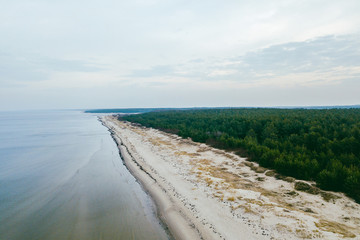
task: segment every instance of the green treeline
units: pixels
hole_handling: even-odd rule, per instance
[[[190,137],[195,141],[209,144],[215,147],[235,151],[239,154],[248,156],[250,160],[258,162],[262,166],[274,169],[281,174],[301,179],[316,181],[318,186],[325,190],[342,191],[360,203],[360,109],[324,109],[320,110],[292,109],[209,109],[207,110],[198,110],[153,112],[122,117],[122,119],[177,134],[184,138]]]

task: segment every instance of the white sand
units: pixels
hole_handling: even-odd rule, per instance
[[[333,193],[341,198],[326,202],[320,195],[313,195],[298,191],[293,195],[287,193],[294,191],[294,183],[278,180],[273,177],[252,170],[247,165],[252,164],[237,156],[205,145],[182,139],[175,135],[168,134],[154,129],[141,127],[129,123],[117,121],[114,117],[108,116],[102,118],[103,123],[113,132],[113,137],[117,142],[125,163],[134,176],[138,179],[157,204],[159,215],[167,225],[176,239],[360,239],[360,205],[340,193]],[[253,169],[258,166],[253,164]]]

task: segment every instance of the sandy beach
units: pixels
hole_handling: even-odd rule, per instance
[[[119,148],[120,153],[128,169],[138,180],[156,203],[159,216],[176,239],[360,239],[360,205],[341,193],[326,192],[313,187],[311,182],[299,181],[292,178],[282,178],[276,175],[273,171],[259,167],[256,163],[251,162],[234,154],[170,134],[151,128],[147,128],[126,122],[118,121],[114,116],[106,116],[101,118],[102,123],[108,127]]]

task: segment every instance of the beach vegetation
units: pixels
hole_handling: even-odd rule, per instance
[[[348,227],[340,223],[326,220],[320,220],[319,222],[315,223],[316,226],[321,229],[325,231],[332,232],[341,235],[345,238],[355,238],[356,236],[356,235],[348,230]]]
[[[190,138],[196,142],[205,143],[214,147],[234,152],[241,156],[259,164],[260,168],[250,162],[244,162],[248,166],[259,172],[265,172],[265,168],[275,170],[271,172],[267,170],[266,175],[272,175],[279,176],[287,181],[292,182],[294,178],[315,181],[317,186],[323,190],[340,191],[360,202],[360,109],[286,109],[244,108],[242,109],[219,109],[179,110],[155,112],[126,116],[122,116],[121,119],[178,134],[185,139]]]

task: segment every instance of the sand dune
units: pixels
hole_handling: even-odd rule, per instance
[[[289,178],[277,179],[272,171],[265,169],[236,155],[185,139],[153,129],[139,126],[126,122],[121,122],[111,116],[101,117],[102,123],[110,129],[126,165],[132,173],[142,184],[156,202],[160,218],[166,223],[176,239],[360,239],[360,205],[340,193],[324,192],[312,187],[309,182],[302,182]],[[304,190],[309,192],[295,190],[295,185],[300,189],[305,186]],[[305,188],[310,187],[310,191]]]

